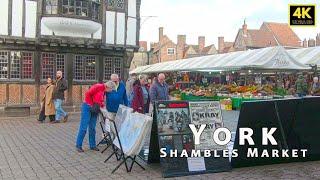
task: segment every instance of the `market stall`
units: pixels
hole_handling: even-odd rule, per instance
[[[281,46],[275,46],[277,47],[272,47],[254,50],[241,51],[207,56],[198,57],[167,62],[154,64],[155,65],[144,66],[145,68],[136,69],[134,72],[143,74],[164,72],[181,71],[199,71],[203,70],[208,71],[225,71],[245,69],[272,70],[285,70],[283,71],[292,70],[306,70],[311,68],[306,65],[297,61],[295,57],[294,57]]]
[[[184,75],[196,76],[193,78],[182,78],[189,80],[181,82],[178,80],[170,81],[177,87],[171,92],[171,96],[177,99],[192,101],[193,100],[219,100],[225,110],[239,109],[243,101],[254,101],[264,99],[275,99],[292,97],[293,93],[289,89],[285,87],[284,76],[289,80],[290,74],[308,70],[311,70],[310,66],[300,63],[293,55],[300,57],[302,53],[294,53],[286,50],[280,46],[260,49],[243,51],[192,58],[155,64],[139,70],[134,71],[137,73],[145,74],[165,72],[170,72],[170,78],[173,78],[172,72],[177,72],[178,76],[186,76]],[[195,72],[206,74],[199,77]],[[191,86],[178,86],[181,84],[191,84]],[[317,55],[313,50],[307,50],[312,54]],[[217,77],[219,81],[212,80]]]
[[[299,60],[299,62],[300,62],[306,65],[315,65],[320,66],[320,47],[310,47],[308,48],[294,49],[286,51],[291,55],[291,56]]]

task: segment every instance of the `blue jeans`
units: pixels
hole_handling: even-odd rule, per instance
[[[95,127],[96,129],[97,114],[92,114],[90,111],[90,107],[88,104],[84,103],[82,104],[81,113],[81,117],[79,130],[76,143],[76,147],[78,148],[82,148],[83,141],[86,134],[87,128],[89,132],[89,143],[90,149],[95,148],[96,146],[96,139],[95,141],[96,132]]]
[[[55,99],[54,102],[56,112],[56,116],[55,117],[56,121],[60,121],[61,119],[67,115],[67,114],[62,108],[62,104],[63,100],[61,99]]]

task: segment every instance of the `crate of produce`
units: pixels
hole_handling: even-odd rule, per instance
[[[232,107],[235,109],[240,109],[243,99],[242,97],[233,97],[232,99],[231,97],[232,103]]]
[[[231,111],[232,109],[232,101],[229,97],[229,99],[224,99],[220,100],[221,108],[223,110]]]

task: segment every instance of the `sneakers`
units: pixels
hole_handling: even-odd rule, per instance
[[[60,123],[60,121],[54,120],[56,121],[52,121],[49,123],[55,124],[56,123]]]
[[[85,152],[84,151],[82,148],[76,147],[77,152],[81,153]],[[96,147],[94,148],[90,148],[90,150],[95,151],[101,151]]]
[[[82,153],[85,151],[81,148],[78,148],[77,146],[77,152]]]
[[[90,150],[97,151],[101,151],[96,147],[94,148],[90,148]]]
[[[68,121],[68,114],[63,118],[62,122],[64,123]]]

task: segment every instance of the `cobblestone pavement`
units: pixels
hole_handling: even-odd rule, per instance
[[[88,150],[87,141],[87,137],[84,143],[85,153],[80,154],[76,152],[74,147],[76,134],[79,123],[79,114],[72,114],[69,122],[62,124],[48,124],[50,123],[39,124],[35,121],[35,117],[21,118],[4,118],[0,119],[0,179],[142,179],[161,179],[161,168],[159,164],[151,165],[145,165],[146,170],[144,171],[135,165],[131,173],[127,173],[122,166],[115,174],[110,173],[117,164],[114,159],[106,164],[102,162],[110,151],[103,154]],[[230,172],[184,177],[182,179],[320,179],[320,161],[295,163],[234,169]]]

